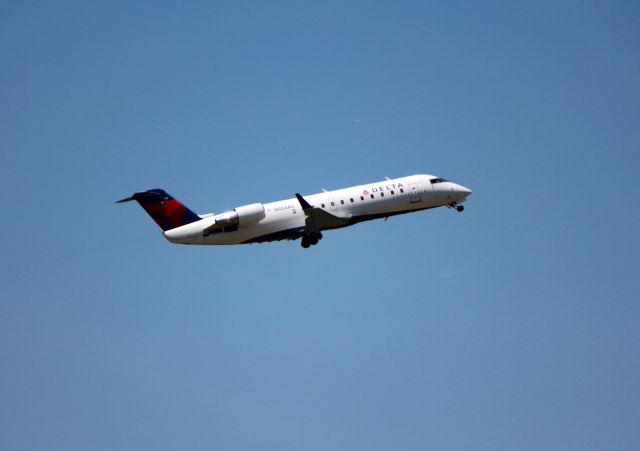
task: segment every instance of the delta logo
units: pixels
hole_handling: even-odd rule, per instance
[[[371,194],[369,193],[374,193],[386,191],[391,191],[395,189],[401,189],[405,186],[401,183],[392,183],[392,184],[376,187],[372,187],[370,192],[366,189],[362,192],[364,193],[361,194],[365,196]]]

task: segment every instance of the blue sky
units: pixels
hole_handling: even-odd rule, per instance
[[[0,165],[4,210],[0,239],[0,438],[5,449],[384,450],[561,450],[636,449],[640,440],[638,242],[637,184],[640,104],[640,6],[633,2],[193,2],[189,3],[5,2],[0,5]],[[169,245],[141,208],[112,202],[139,190],[160,187],[201,213],[413,173],[434,173],[474,189],[465,213],[435,210],[329,232],[320,245],[304,251],[296,242],[214,248]]]

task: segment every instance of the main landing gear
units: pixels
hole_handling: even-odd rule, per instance
[[[304,249],[308,248],[312,245],[316,245],[322,238],[322,233],[316,233],[312,234],[304,235],[301,240],[301,245]]]

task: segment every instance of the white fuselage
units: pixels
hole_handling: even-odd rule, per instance
[[[435,180],[443,180],[431,175],[414,175],[304,196],[305,200],[314,207],[322,209],[334,216],[346,220],[344,225],[324,229],[342,227],[368,220],[442,206],[454,206],[464,201],[471,191],[460,185],[447,181],[431,182]],[[294,197],[289,199],[262,204],[254,204],[236,209],[234,211],[206,217],[201,220],[172,229],[164,232],[165,238],[174,243],[208,245],[225,245],[298,238],[305,232],[305,214],[298,199]],[[216,227],[231,213],[256,210],[260,210],[258,217],[254,214],[244,222],[240,215],[239,223],[231,227]]]

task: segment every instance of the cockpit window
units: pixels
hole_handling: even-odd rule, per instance
[[[429,181],[433,184],[445,182],[447,182],[447,180],[440,178],[433,178]]]

